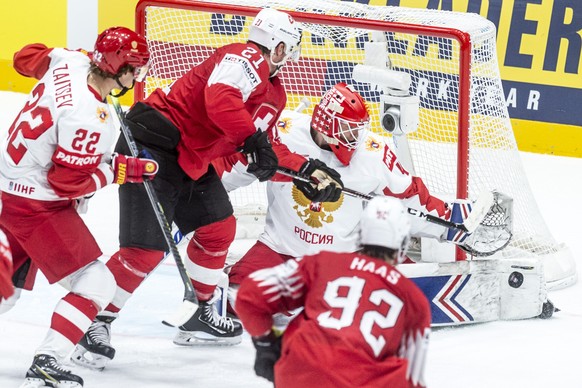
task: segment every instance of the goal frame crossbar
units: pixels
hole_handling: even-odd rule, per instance
[[[285,11],[299,22],[318,23],[341,27],[354,27],[371,30],[387,32],[423,34],[441,38],[455,39],[459,45],[459,106],[463,105],[466,109],[459,109],[457,155],[468,155],[469,145],[471,72],[470,68],[472,44],[470,34],[461,30],[436,26],[429,26],[387,21],[356,18],[347,16],[340,16],[292,11]],[[137,32],[145,36],[146,14],[146,7],[166,7],[170,5],[174,8],[224,14],[233,14],[253,17],[262,9],[257,7],[241,6],[229,4],[225,5],[200,1],[178,0],[140,0],[136,6],[136,16],[135,27]],[[457,161],[457,199],[468,199],[469,175],[469,163],[468,158],[459,157]],[[137,84],[135,90],[135,101],[144,100],[144,84]]]

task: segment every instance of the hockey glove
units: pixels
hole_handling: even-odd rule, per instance
[[[114,172],[114,182],[118,184],[131,183],[141,183],[145,180],[152,180],[155,176],[159,168],[158,164],[155,160],[148,158],[139,158],[118,154],[113,154],[112,165]]]
[[[278,165],[278,159],[268,138],[267,132],[257,132],[250,136],[245,140],[242,152],[250,156],[250,162],[247,168],[248,172],[254,175],[262,182],[267,181],[275,175]]]
[[[280,357],[281,355],[281,337],[277,337],[272,331],[268,334],[263,336],[251,338],[256,349],[256,357],[254,367],[256,375],[264,378],[271,382],[274,382],[274,366]]]
[[[304,175],[308,175],[312,178],[313,182],[309,183],[294,179],[293,182],[298,189],[310,200],[314,202],[334,202],[338,201],[341,195],[343,184],[340,178],[340,174],[318,159],[310,159],[303,164],[299,172]]]
[[[464,200],[457,200],[451,204],[450,220],[456,223],[466,224],[468,218],[474,215],[478,217],[479,223],[472,233],[469,233],[451,228],[446,231],[444,237],[447,240],[457,245],[462,249],[473,256],[482,257],[491,255],[507,246],[511,240],[512,236],[513,208],[511,198],[504,194],[494,191],[492,198],[493,204],[485,203],[486,206],[481,208],[480,200],[474,203]]]
[[[11,250],[6,236],[1,230],[0,233],[0,300],[9,298],[14,292],[14,288],[12,279],[13,271],[13,267]]]

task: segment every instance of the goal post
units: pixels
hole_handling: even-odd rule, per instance
[[[543,258],[547,279],[551,284],[564,285],[573,282],[576,276],[574,260],[568,248],[554,239],[542,218],[526,178],[506,107],[497,59],[495,25],[478,14],[386,6],[370,6],[360,3],[325,0],[310,2],[299,0],[140,0],[136,7],[136,29],[146,37],[151,51],[151,67],[145,85],[136,85],[136,99],[140,100],[157,88],[163,88],[205,59],[217,48],[230,43],[246,41],[253,18],[262,8],[271,7],[289,12],[300,25],[303,32],[300,61],[287,63],[279,74],[288,94],[288,109],[294,109],[306,97],[312,105],[303,112],[310,114],[324,92],[340,81],[352,84],[366,100],[372,114],[372,130],[384,136],[394,150],[404,150],[413,165],[415,175],[421,176],[432,193],[450,198],[475,198],[483,190],[497,190],[514,198],[513,242],[498,255],[505,258],[528,257]],[[387,135],[380,122],[387,105],[380,87],[355,80],[353,70],[358,65],[379,66],[407,74],[411,81],[407,96],[418,96],[417,130],[402,137]],[[233,191],[231,198],[236,209],[244,209],[244,215],[264,212],[266,205],[264,185],[257,183],[248,188]],[[406,146],[397,147],[400,139],[405,139]]]

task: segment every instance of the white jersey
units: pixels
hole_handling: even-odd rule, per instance
[[[278,253],[297,257],[316,253],[322,250],[337,252],[352,252],[358,249],[359,220],[366,201],[343,194],[337,202],[314,203],[309,200],[290,182],[278,182],[268,181],[267,186],[268,207],[264,232],[260,235],[259,240]],[[418,193],[413,179],[400,164],[393,152],[380,137],[370,132],[360,133],[361,140],[348,166],[344,166],[335,156],[333,152],[321,149],[313,140],[310,133],[310,116],[292,111],[284,111],[279,119],[278,129],[280,141],[292,151],[307,158],[319,159],[338,172],[345,187],[367,194],[390,195],[406,199],[405,205],[437,216],[436,210],[431,212],[420,202],[426,202],[427,195],[433,201],[443,203],[426,192]],[[240,164],[222,175],[223,183],[228,191],[248,184],[249,174],[244,173]],[[414,218],[412,222],[414,235],[419,236],[440,237],[446,228]]]
[[[62,200],[65,192],[67,197],[74,197],[88,194],[113,181],[113,174],[109,165],[102,163],[103,154],[110,153],[118,133],[114,125],[109,108],[87,84],[90,62],[88,57],[80,52],[63,49],[52,49],[49,54],[50,60],[49,68],[31,92],[24,107],[10,128],[8,138],[3,141],[0,153],[0,189],[5,192],[36,200]],[[53,180],[58,183],[61,195],[57,194]]]

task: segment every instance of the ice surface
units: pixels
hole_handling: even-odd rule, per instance
[[[580,282],[574,286],[550,293],[550,297],[562,311],[549,320],[534,319],[510,322],[504,321],[435,330],[432,335],[428,359],[427,379],[431,388],[569,388],[582,387],[582,370],[579,353],[582,348],[582,286]],[[71,368],[84,378],[86,387],[139,387],[256,388],[272,386],[267,381],[255,376],[253,371],[254,349],[247,333],[239,346],[218,348],[200,347],[180,347],[173,344],[174,329],[162,325],[161,321],[180,305],[183,288],[171,259],[165,261],[137,291],[113,326],[113,344],[117,350],[116,357],[102,373],[75,366]],[[548,226],[558,241],[567,243],[574,253],[578,267],[582,269],[582,240],[580,234],[582,179],[582,159],[521,153],[535,197]],[[15,308],[0,317],[0,388],[10,388],[19,386],[38,346],[47,331],[52,311],[57,301],[65,292],[59,285],[50,286],[41,276],[33,292],[25,292]],[[89,204],[89,213],[84,217],[107,256],[117,251],[118,210],[116,186],[110,186],[96,194]],[[24,94],[4,92],[0,94],[0,131],[5,131],[24,102]],[[248,240],[236,241],[231,250],[230,261],[240,257],[253,242]]]

